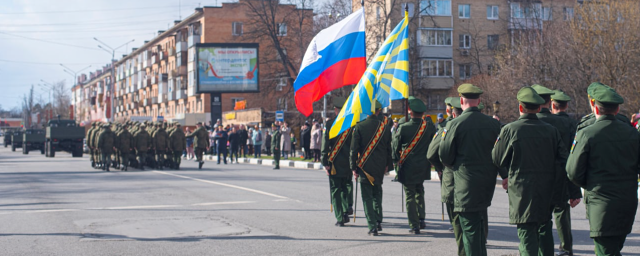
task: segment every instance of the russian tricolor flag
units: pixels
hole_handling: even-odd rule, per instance
[[[313,113],[313,102],[317,101],[330,91],[348,85],[357,84],[366,70],[365,25],[363,7],[337,23],[319,32],[312,40],[304,56],[300,70],[294,84],[296,106],[299,112],[307,116]]]

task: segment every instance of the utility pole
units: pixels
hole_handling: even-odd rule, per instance
[[[42,79],[41,78],[41,82],[45,83],[43,84],[38,84],[44,90],[48,89],[49,95],[49,110],[47,114],[47,122],[53,118],[53,102],[51,96],[51,94],[53,90],[53,84],[47,82]]]
[[[110,96],[109,109],[110,116],[107,116],[107,112],[105,108],[105,117],[106,121],[114,121],[114,114],[115,82],[115,54],[116,50],[125,46],[130,43],[135,41],[135,38],[115,48],[111,47],[105,43],[94,37],[94,41],[95,40],[100,43],[98,46],[101,49],[111,54],[112,58],[111,59],[111,75],[110,79],[111,85],[109,89]]]

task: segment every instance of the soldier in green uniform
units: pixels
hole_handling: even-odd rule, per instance
[[[375,106],[375,113],[358,123],[354,128],[350,148],[350,166],[354,176],[360,182],[363,205],[368,224],[369,231],[368,234],[372,236],[378,236],[378,231],[382,230],[381,223],[383,219],[382,208],[382,203],[383,193],[382,186],[384,175],[393,169],[393,163],[391,155],[391,127],[390,122],[385,116],[381,115],[381,104],[376,101]]]
[[[571,230],[571,220],[570,209],[575,207],[581,202],[582,194],[579,187],[569,181],[566,175],[565,166],[562,166],[563,177],[565,181],[564,191],[560,191],[561,201],[560,205],[554,205],[554,215],[559,239],[561,243],[559,247],[560,252],[556,255],[562,256],[569,255],[573,255],[573,240]],[[555,91],[551,98],[552,102],[551,107],[551,112],[555,115],[561,118],[565,125],[569,127],[569,132],[560,132],[566,150],[570,149],[577,125],[577,121],[572,118],[565,112],[568,107],[568,102],[572,99],[561,91]]]
[[[156,154],[157,167],[161,170],[163,169],[165,152],[167,151],[169,143],[169,140],[168,135],[162,125],[158,125],[153,137],[155,154]]]
[[[134,135],[134,145],[138,159],[138,168],[144,171],[144,166],[146,162],[146,157],[148,149],[152,146],[150,135],[146,132],[146,125],[140,125],[138,131]]]
[[[565,175],[557,167],[559,163],[565,163],[567,155],[560,134],[556,128],[540,120],[536,114],[540,111],[540,106],[546,103],[532,87],[523,87],[517,94],[519,105],[520,116],[518,120],[503,127],[492,152],[493,162],[500,167],[500,174],[503,179],[503,188],[508,189],[509,202],[510,224],[516,224],[520,241],[519,251],[522,256],[537,255],[554,255],[554,245],[551,225],[552,199],[553,193],[556,186],[555,182],[557,175]]]
[[[596,121],[591,125],[577,132],[566,166],[568,176],[571,181],[584,189],[586,210],[590,226],[590,236],[594,242],[596,255],[620,255],[627,235],[631,232],[638,206],[637,181],[639,172],[640,142],[640,136],[634,128],[625,123],[619,121],[616,117],[619,111],[619,105],[624,103],[624,99],[611,88],[601,86],[592,89],[589,93],[590,97],[595,101],[593,110]]]
[[[280,128],[275,122],[272,126],[271,148],[272,153],[273,152],[274,156],[274,160],[275,166],[273,169],[280,169],[279,167],[280,155],[280,145],[281,139]]]
[[[349,148],[351,144],[351,130],[347,130],[342,134],[332,139],[329,138],[329,132],[324,132],[322,139],[321,161],[329,177],[330,185],[330,190],[333,208],[337,221],[335,226],[344,226],[344,223],[349,223],[349,198],[353,198],[352,191],[349,187],[349,182],[352,181],[352,173],[349,167]],[[334,97],[333,101],[334,111],[337,116],[344,104],[346,99],[342,97]],[[332,118],[326,124],[327,129],[330,129],[336,118]]]
[[[411,118],[408,122],[398,126],[394,139],[392,158],[398,167],[398,179],[403,185],[406,198],[406,207],[410,228],[410,232],[414,234],[420,234],[420,229],[426,228],[425,218],[424,213],[419,210],[419,205],[424,202],[424,180],[430,180],[430,164],[426,156],[429,145],[436,131],[435,126],[430,118],[423,119],[423,114],[427,109],[424,102],[412,96],[408,99]]]
[[[186,137],[184,133],[181,128],[180,124],[176,123],[169,136],[170,148],[172,151],[172,164],[174,169],[179,170],[181,162],[181,158],[183,150],[185,150],[186,146]]]
[[[457,213],[453,212],[454,206],[454,176],[452,168],[444,166],[440,160],[439,153],[438,153],[441,142],[440,138],[441,138],[444,128],[438,129],[431,142],[427,153],[427,157],[430,162],[435,168],[439,175],[441,182],[441,201],[445,204],[449,218],[458,248],[458,256],[465,256],[464,245],[462,237],[462,231],[459,218]],[[460,97],[448,97],[445,101],[448,117],[445,122],[448,122],[461,115],[463,111],[460,104]]]
[[[461,95],[460,102],[463,112],[460,116],[448,122],[446,127],[442,132],[442,139],[438,153],[443,164],[453,170],[454,178],[454,208],[453,212],[457,213],[462,229],[462,234],[464,245],[464,249],[467,255],[487,255],[485,241],[486,234],[484,213],[490,205],[495,189],[495,181],[498,171],[491,159],[491,152],[494,142],[500,131],[500,126],[499,122],[486,115],[482,114],[478,108],[480,101],[480,96],[483,92],[481,89],[471,84],[463,84],[458,87],[458,91]]]
[[[115,135],[111,130],[108,124],[103,125],[103,129],[99,135],[97,142],[97,146],[100,150],[102,155],[103,162],[102,169],[108,172],[109,170],[111,159],[111,155],[113,152],[115,141]]]
[[[103,158],[102,153],[98,145],[98,139],[100,134],[104,129],[103,124],[99,123],[98,122],[97,128],[96,132],[95,130],[91,139],[94,146],[95,146],[96,152],[95,156],[96,158],[95,160],[97,164],[96,163],[96,168],[101,169],[103,169],[103,163],[104,159]]]
[[[202,122],[198,122],[196,125],[197,129],[191,133],[185,136],[188,138],[194,137],[195,154],[198,162],[199,162],[199,169],[201,169],[204,163],[203,158],[203,153],[210,148],[209,136],[208,132],[203,128]]]
[[[128,125],[124,125],[121,131],[117,134],[116,141],[116,147],[118,150],[120,155],[120,159],[122,167],[121,167],[123,171],[127,171],[129,163],[129,154],[133,147],[133,138],[131,134],[128,130]]]
[[[593,92],[595,89],[604,87],[610,89],[612,88],[599,82],[594,82],[588,86],[587,92],[590,105],[592,112],[581,119],[577,127],[577,132],[584,128],[596,122],[596,118],[594,113],[595,111],[595,101],[592,96]],[[624,115],[618,113],[615,116],[616,118],[624,123],[631,125],[631,121]]]
[[[91,166],[95,168],[96,164],[95,159],[95,145],[94,147],[93,142],[91,139],[93,135],[93,134],[96,130],[96,122],[92,122],[91,125],[91,126],[87,132],[86,137],[86,142],[88,149],[89,147],[90,154],[90,158]]]

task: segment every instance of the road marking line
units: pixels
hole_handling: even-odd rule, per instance
[[[230,201],[228,202],[214,202],[202,203],[186,205],[157,205],[135,206],[107,207],[101,208],[92,208],[70,209],[55,209],[33,210],[26,211],[6,212],[0,212],[0,215],[12,214],[21,213],[40,213],[63,212],[83,211],[106,210],[117,210],[138,209],[161,208],[173,208],[193,206],[202,206],[221,205],[240,204],[244,204],[257,203],[254,201]]]
[[[79,211],[84,209],[53,209],[51,210],[37,210],[27,211],[24,213],[38,213],[55,212],[64,212]]]
[[[233,204],[242,204],[257,203],[254,201],[237,201],[235,202],[215,202],[205,203],[191,204],[191,206],[205,206],[216,205]]]
[[[182,207],[182,205],[150,205],[146,206],[131,206],[119,207],[115,207],[95,208],[90,210],[114,210],[133,209],[139,209],[158,208],[171,208]]]
[[[191,180],[198,181],[206,183],[234,188],[247,191],[256,193],[281,199],[289,199],[286,197],[282,196],[262,191],[243,187],[229,184],[212,181],[185,176],[161,171],[153,171],[153,172],[161,174],[173,176]]]

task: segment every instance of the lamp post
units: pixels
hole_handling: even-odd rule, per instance
[[[44,83],[45,84],[37,84],[42,87],[41,88],[41,89],[49,92],[49,110],[47,114],[48,118],[47,117],[47,122],[52,118],[53,114],[53,102],[51,96],[52,91],[53,89],[53,85],[41,79],[40,81]]]
[[[114,98],[115,92],[114,94],[115,88],[114,90],[115,84],[115,54],[116,50],[125,46],[135,41],[135,38],[117,47],[113,48],[107,44],[94,37],[94,41],[95,40],[100,43],[98,46],[101,49],[111,54],[112,58],[111,59],[111,72],[109,94],[110,99],[109,106],[109,110],[110,116],[106,116],[106,109],[105,112],[105,119],[108,121],[113,121],[114,117]]]

